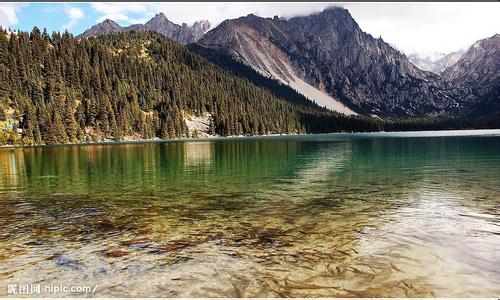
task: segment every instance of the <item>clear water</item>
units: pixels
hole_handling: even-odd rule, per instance
[[[160,143],[46,147],[0,150],[0,296],[6,296],[8,283],[35,283],[45,285],[97,285],[96,293],[83,296],[108,296],[219,297],[230,296],[269,297],[281,296],[316,297],[387,296],[496,297],[500,292],[500,130],[472,131],[321,135],[253,138]]]

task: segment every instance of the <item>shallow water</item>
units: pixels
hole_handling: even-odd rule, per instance
[[[472,131],[317,135],[138,144],[45,147],[0,150],[0,296],[8,295],[7,285],[14,283],[50,285],[98,285],[95,294],[45,293],[40,296],[82,295],[103,297],[110,296],[219,297],[231,296],[264,297],[286,296],[313,297],[389,296],[496,297],[500,292],[500,130],[492,131]]]

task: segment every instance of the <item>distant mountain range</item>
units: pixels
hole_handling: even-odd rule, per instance
[[[416,66],[425,71],[430,71],[434,73],[439,74],[443,71],[450,66],[454,65],[461,57],[465,52],[463,49],[446,54],[444,53],[435,53],[423,54],[415,53],[408,55],[408,59]]]
[[[80,38],[89,37],[93,37],[113,33],[131,31],[150,31],[157,32],[179,43],[184,45],[195,42],[198,40],[210,29],[211,25],[207,20],[196,21],[191,27],[186,24],[178,25],[168,20],[166,16],[162,13],[158,13],[150,20],[144,24],[135,24],[127,27],[123,27],[113,21],[108,19],[92,27],[79,35]]]
[[[254,83],[256,75],[271,79],[288,86],[319,105],[349,115],[359,114],[393,118],[403,118],[445,114],[465,116],[474,113],[491,113],[474,107],[496,107],[498,91],[499,86],[498,71],[498,35],[478,42],[465,52],[460,51],[436,57],[412,55],[407,56],[392,47],[380,38],[376,39],[362,30],[346,9],[335,7],[312,15],[287,19],[277,18],[264,18],[253,15],[225,21],[211,31],[208,21],[200,21],[191,26],[173,24],[161,13],[146,23],[122,27],[108,19],[84,32],[80,37],[87,37],[126,31],[155,31],[188,47],[223,67],[242,76],[241,66],[246,66],[258,73],[252,75]]]

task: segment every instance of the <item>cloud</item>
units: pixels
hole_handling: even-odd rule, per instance
[[[82,9],[70,6],[64,6],[64,11],[67,15],[69,19],[69,22],[63,25],[61,29],[64,30],[69,30],[73,28],[78,22],[80,20],[84,18],[85,17],[85,13]]]
[[[144,14],[149,15],[149,10],[152,3],[111,3],[98,2],[90,4],[93,9],[102,16],[97,20],[100,22],[106,19],[110,19],[118,22],[121,21],[127,23],[131,23],[133,19],[130,15],[132,14],[135,15],[139,14],[144,15]]]
[[[158,3],[155,9],[161,9],[169,19],[177,23],[186,23],[191,24],[197,20],[206,19],[210,21],[213,25],[217,25],[226,19],[236,18],[250,14],[254,14],[263,17],[272,17],[276,15],[286,18],[302,15],[307,15],[321,11],[325,8],[334,5],[333,3],[260,3],[246,2],[220,3],[205,3],[187,2],[185,3]]]
[[[364,31],[369,33],[376,37],[380,36],[386,41],[406,53],[429,53],[438,52],[447,53],[468,47],[478,40],[494,35],[500,29],[500,6],[496,3],[347,3],[341,5],[348,9],[353,17]]]
[[[0,25],[7,27],[11,25],[17,24],[19,21],[17,15],[17,14],[21,9],[24,5],[25,4],[11,3],[0,3]]]
[[[118,22],[129,23],[142,23],[148,20],[157,13],[162,12],[172,21],[179,24],[185,23],[192,24],[196,21],[203,20],[209,20],[214,26],[227,19],[236,18],[252,13],[260,16],[267,17],[278,15],[282,17],[289,17],[297,15],[306,15],[320,11],[334,4],[328,3],[265,3],[239,2],[235,3],[227,2],[187,2],[123,3],[116,2],[114,3],[91,3],[92,8],[101,15],[98,20],[100,22],[106,19],[111,19]]]

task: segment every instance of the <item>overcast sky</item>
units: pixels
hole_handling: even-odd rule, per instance
[[[172,22],[192,24],[196,20],[206,19],[215,25],[228,18],[235,18],[252,13],[265,17],[279,16],[290,17],[318,12],[329,6],[341,6],[347,8],[363,30],[376,37],[380,36],[395,47],[407,53],[443,52],[448,53],[468,46],[478,40],[500,32],[500,3],[323,3],[223,3],[219,2],[207,3],[171,3],[26,3],[22,4],[12,3],[0,3],[0,25],[28,31],[35,25],[42,28],[46,27],[49,31],[66,29],[75,34],[79,34],[95,23],[110,18],[122,25],[145,22],[157,13],[162,11]]]

